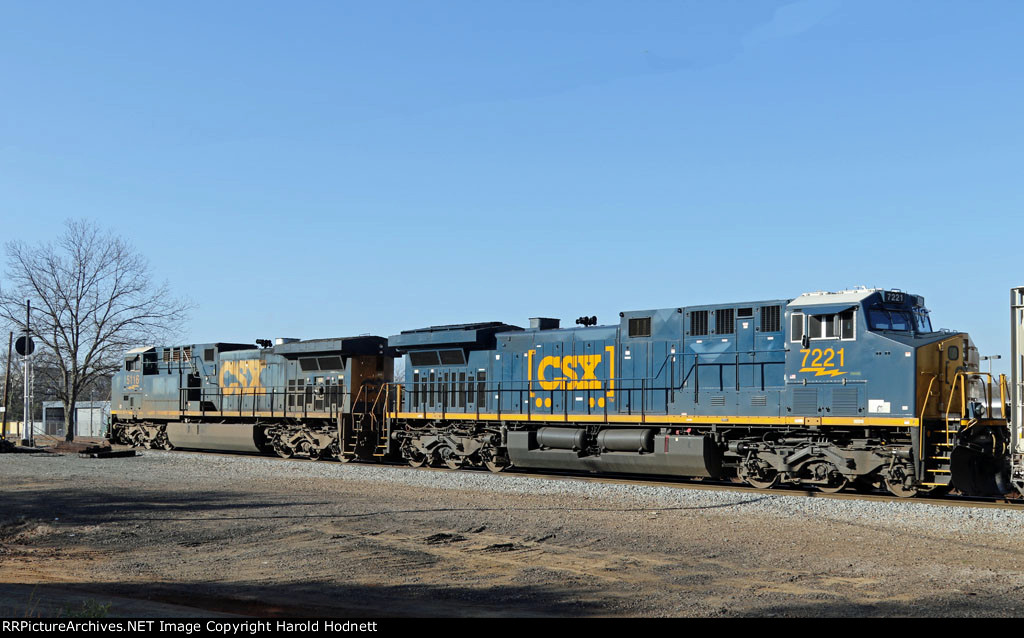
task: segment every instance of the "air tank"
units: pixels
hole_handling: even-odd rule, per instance
[[[583,429],[574,429],[551,427],[541,428],[537,431],[536,438],[538,444],[543,447],[557,449],[578,450],[583,449],[586,431]]]
[[[653,452],[654,429],[605,429],[598,434],[597,441],[599,447],[604,451]]]

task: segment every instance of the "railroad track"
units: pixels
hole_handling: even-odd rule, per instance
[[[510,468],[500,474],[511,476],[520,476],[555,481],[569,480],[616,485],[667,487],[711,491],[728,491],[740,493],[836,500],[855,500],[885,502],[903,502],[950,507],[971,507],[995,509],[1024,510],[1024,499],[1001,497],[974,497],[952,494],[941,497],[929,497],[899,498],[884,492],[870,493],[844,492],[828,493],[806,488],[781,486],[768,489],[758,488],[734,482],[683,478],[656,478],[640,475],[594,476],[583,473],[567,471],[541,471]],[[464,468],[460,470],[428,467],[414,468],[405,463],[397,462],[376,462],[367,466],[387,467],[412,472],[443,472],[464,471],[490,475],[489,471],[479,468]],[[175,449],[172,453],[235,458],[242,457],[251,458],[255,455],[241,453],[196,451]],[[270,455],[264,455],[257,458],[294,463],[311,463],[308,458],[282,458]],[[125,446],[114,446],[119,448],[132,449]]]

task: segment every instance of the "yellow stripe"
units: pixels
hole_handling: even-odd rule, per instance
[[[399,419],[513,421],[569,423],[600,423],[689,424],[785,425],[796,426],[805,425],[805,420],[810,417],[722,416],[658,415],[627,415],[609,414],[606,419],[603,414],[569,414],[532,414],[513,413],[500,415],[493,413],[451,413],[429,412],[425,415],[420,412],[389,412],[387,417]],[[854,417],[824,417],[820,419],[821,426],[917,427],[920,423],[918,418]],[[138,418],[173,417],[187,416],[192,417],[215,416],[273,418],[286,416],[283,412],[256,411],[255,415],[252,411],[191,411],[185,412],[148,410],[138,412]],[[288,411],[287,416],[297,418],[335,418],[338,414],[327,412],[308,412],[304,414]],[[112,415],[136,415],[132,410],[111,410]]]
[[[205,412],[199,411],[188,411],[182,412],[176,411],[140,410],[139,411],[127,410],[111,410],[111,415],[136,415],[140,418],[167,417],[176,417],[186,416],[190,417],[217,416],[242,417],[291,418],[335,418],[338,413],[308,411],[304,414],[300,412],[290,411],[286,413],[279,411],[258,411],[254,413],[250,410],[237,411],[223,410],[209,410]]]
[[[406,412],[388,412],[387,417],[397,419],[460,420],[475,420],[488,421],[492,420],[546,422],[569,422],[588,423],[592,422],[666,424],[727,424],[750,425],[804,425],[806,417],[729,416],[651,415],[617,415],[609,414],[606,419],[604,415],[561,415],[555,414],[541,415],[537,414],[531,415],[516,413],[499,415],[492,413],[483,413],[479,415],[474,413]],[[919,423],[918,418],[846,417],[823,417],[820,424],[827,426],[851,426],[916,427]]]

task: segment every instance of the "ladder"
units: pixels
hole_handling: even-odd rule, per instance
[[[389,430],[389,421],[384,414],[391,402],[391,395],[389,383],[379,386],[367,385],[361,386],[352,400],[349,413],[342,413],[339,417],[339,438],[342,457],[379,458],[391,456],[394,452]]]

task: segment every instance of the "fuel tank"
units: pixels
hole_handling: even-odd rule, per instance
[[[258,429],[251,424],[210,424],[188,423],[169,423],[166,427],[167,438],[173,446],[177,448],[211,450],[258,453],[262,451],[258,443]]]

